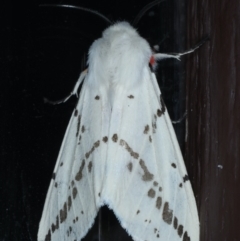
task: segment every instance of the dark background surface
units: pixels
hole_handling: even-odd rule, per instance
[[[188,169],[197,180],[193,180],[195,193],[197,196],[201,226],[201,240],[208,241],[224,241],[232,240],[236,241],[240,240],[240,232],[239,228],[240,222],[240,210],[239,206],[240,200],[240,92],[240,4],[238,0],[229,1],[223,0],[219,1],[201,0],[189,1],[187,19],[187,38],[190,44],[205,33],[209,33],[210,37],[210,42],[196,53],[192,61],[188,61],[186,83],[187,90],[188,130],[188,141],[186,147],[186,159]]]
[[[44,97],[54,100],[62,99],[71,91],[80,73],[84,67],[84,57],[93,40],[99,37],[108,24],[98,17],[78,10],[39,7],[40,1],[7,1],[2,5],[1,52],[0,60],[1,64],[0,76],[1,82],[1,143],[0,162],[0,241],[35,241],[45,198],[60,146],[72,111],[77,100],[74,96],[65,104],[54,106],[43,103]],[[174,121],[185,113],[185,101],[187,108],[187,132],[185,136],[185,122],[175,125],[182,150],[185,155],[186,164],[196,197],[199,210],[201,226],[201,241],[211,241],[240,240],[238,227],[240,223],[239,212],[240,195],[239,178],[240,122],[239,63],[239,24],[240,4],[237,0],[216,2],[204,1],[189,1],[167,0],[153,8],[145,14],[137,26],[139,33],[152,44],[160,44],[160,52],[178,52],[194,45],[206,35],[210,35],[211,40],[196,52],[183,58],[181,62],[174,60],[168,60],[160,63],[157,75],[170,116]],[[149,1],[109,1],[52,1],[51,3],[73,4],[97,10],[112,20],[126,20],[131,22],[140,10]],[[118,223],[113,214],[104,208],[85,240],[119,240],[131,240]]]

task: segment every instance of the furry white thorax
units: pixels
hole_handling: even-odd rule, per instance
[[[151,49],[147,41],[141,37],[133,27],[128,22],[120,22],[111,26],[104,31],[101,38],[97,39],[92,45],[89,51],[89,57],[88,61],[89,67],[89,79],[95,83],[89,83],[92,85],[99,85],[107,87],[113,86],[123,86],[127,88],[136,86],[141,79],[142,75],[143,75],[142,70],[147,67],[152,53]],[[131,83],[125,82],[131,78]]]

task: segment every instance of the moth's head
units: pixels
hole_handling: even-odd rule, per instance
[[[139,35],[136,29],[127,22],[123,21],[122,22],[118,22],[112,25],[105,30],[102,35],[102,42],[104,42],[104,46],[108,46],[108,51],[111,51],[111,54],[116,53],[119,57],[124,55],[125,59],[129,59],[129,63],[133,63],[135,61],[131,58],[139,59],[138,60],[142,59],[145,63],[148,63],[152,54],[152,51],[149,44],[144,38]]]
[[[104,39],[108,40],[109,44],[115,49],[118,48],[121,52],[121,48],[127,49],[126,47],[128,44],[129,54],[129,55],[134,52],[134,50],[145,53],[146,59],[145,59],[148,63],[151,69],[152,70],[156,70],[157,66],[157,62],[158,58],[156,58],[155,53],[156,51],[155,47],[151,48],[148,42],[144,38],[140,36],[136,29],[129,23],[125,21],[121,21],[123,22],[118,22],[110,26],[103,32],[102,37]]]
[[[103,32],[102,36],[104,39],[108,39],[112,41],[113,41],[116,39],[132,38],[136,40],[137,38],[141,38],[140,37],[135,28],[131,26],[128,22],[124,21],[120,21],[122,22],[116,22],[115,24],[111,25],[105,30]]]

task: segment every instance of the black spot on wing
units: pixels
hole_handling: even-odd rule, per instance
[[[139,158],[139,154],[133,151],[133,149],[129,146],[127,142],[121,139],[120,141],[120,145],[125,147],[125,148],[133,158],[138,159]]]
[[[128,169],[131,173],[133,165],[132,162],[129,162],[127,166]]]
[[[72,231],[72,227],[70,225],[67,231],[67,236],[69,237]]]
[[[92,161],[90,161],[88,165],[88,169],[89,173],[91,173],[92,167]]]
[[[54,233],[56,229],[57,230],[59,227],[59,218],[57,215],[56,220],[56,222],[54,223],[52,223],[51,227],[52,233]]]
[[[99,139],[98,141],[95,142],[94,145],[95,148],[99,147],[100,143]]]
[[[182,184],[181,182],[179,185],[179,186],[181,189],[183,185]]]
[[[75,200],[77,193],[77,188],[75,186],[72,191],[73,200],[74,198]]]
[[[65,202],[62,209],[60,211],[60,223],[62,223],[66,220],[67,216],[67,203]]]
[[[72,199],[70,195],[68,198],[68,211],[69,211],[72,205]]]
[[[155,133],[156,133],[157,126],[156,121],[157,121],[157,117],[154,113],[154,119],[152,121],[152,132]]]
[[[108,141],[108,137],[106,136],[105,137],[104,136],[102,140],[104,140],[102,141],[106,143]]]
[[[46,236],[45,237],[45,241],[51,241],[51,231],[50,228]]]
[[[183,233],[183,225],[179,225],[178,228],[177,232],[180,238],[181,238],[181,237]]]
[[[115,133],[112,137],[113,142],[117,142],[118,140],[118,135],[116,134]]]
[[[128,98],[133,99],[135,97],[133,95],[129,95]]]
[[[77,128],[76,137],[78,136],[81,122],[81,115],[78,116]]]
[[[188,234],[186,230],[183,236],[183,241],[191,241],[190,236],[189,238]]]
[[[185,175],[183,178],[184,183],[185,182],[190,180],[189,179],[188,175]]]
[[[140,212],[140,210],[137,210],[136,214],[138,215]]]
[[[151,136],[149,136],[149,137],[149,141],[151,144],[152,140]]]
[[[153,191],[152,187],[150,190],[149,188],[148,195],[150,198],[154,198],[156,193],[154,189]]]
[[[174,218],[174,222],[173,223],[174,229],[177,229],[178,227],[178,220],[175,216]]]
[[[176,165],[177,164],[173,163],[170,165],[174,168],[176,168]]]
[[[159,230],[156,228],[154,228],[154,234],[156,234],[156,237],[159,238],[160,237]]]
[[[143,161],[141,158],[139,162],[140,166],[144,172],[144,175],[142,176],[142,180],[146,181],[150,181],[153,180],[154,175],[150,173],[146,166],[144,161]]]
[[[144,132],[144,134],[148,134],[150,127],[149,129],[149,125],[146,125],[144,128],[143,134]]]
[[[95,149],[99,147],[100,143],[99,139],[98,141],[95,142],[92,147],[90,151],[85,154],[85,157],[88,159],[90,155],[94,152]]]
[[[101,98],[97,95],[96,97],[95,95],[95,99],[98,100]]]
[[[161,117],[162,113],[160,109],[157,109],[157,116],[160,117]]]
[[[80,134],[79,136],[79,140],[78,145],[82,144],[81,143],[81,138],[82,138]]]
[[[75,178],[76,181],[80,181],[81,180],[83,175],[82,174],[83,169],[85,165],[85,159],[83,159],[83,160],[79,169],[79,170],[76,175]]]
[[[162,187],[159,187],[159,191],[161,192],[162,191]]]
[[[163,220],[168,224],[171,224],[172,223],[173,215],[173,210],[169,209],[169,204],[170,203],[166,202],[165,201],[162,215]]]
[[[158,182],[154,181],[153,184],[154,186],[158,186]]]
[[[78,111],[79,110],[75,109],[74,114],[75,117],[78,116]]]
[[[53,173],[52,175],[52,179],[55,180],[56,176],[56,173]]]
[[[82,133],[84,133],[86,129],[85,128],[84,124],[81,129]]]
[[[156,206],[159,210],[161,208],[162,204],[162,198],[159,196],[158,195],[156,202]]]
[[[160,97],[161,109],[157,109],[157,116],[160,117],[165,113],[166,109],[165,104],[163,100],[162,95],[160,95]]]

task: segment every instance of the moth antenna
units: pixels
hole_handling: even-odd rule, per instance
[[[87,74],[88,69],[84,69],[86,70],[82,71],[77,82],[76,83],[71,93],[66,97],[60,100],[56,101],[52,101],[44,97],[43,99],[45,104],[46,103],[54,105],[63,103],[67,101],[71,96],[76,95],[78,98],[78,94],[77,92],[80,85],[85,78]]]
[[[96,15],[100,17],[107,22],[107,23],[112,24],[112,22],[107,17],[95,10],[94,10],[87,8],[82,7],[73,5],[59,4],[40,4],[39,7],[56,7],[69,8],[76,9],[88,12]]]
[[[84,52],[81,60],[81,70],[85,69],[87,64],[87,61],[86,52]]]
[[[166,0],[157,0],[155,1],[154,1],[148,4],[144,7],[142,9],[135,18],[132,24],[134,26],[138,25],[137,24],[145,13],[154,6]]]

